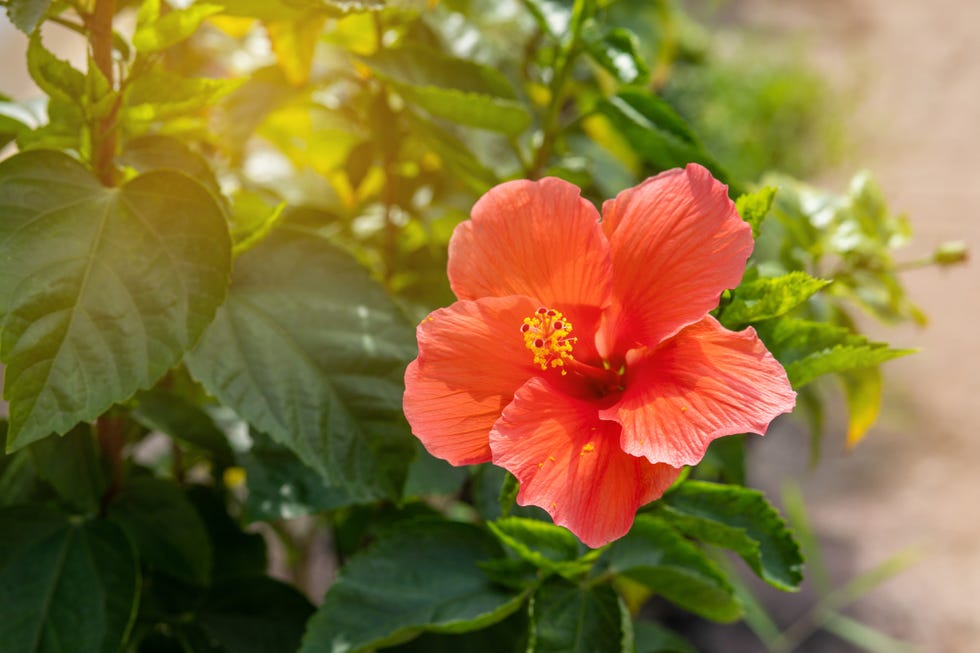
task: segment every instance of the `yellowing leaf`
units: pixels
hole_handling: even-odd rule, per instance
[[[875,422],[880,412],[882,392],[882,379],[880,369],[876,367],[867,367],[847,371],[838,375],[842,381],[849,412],[849,419],[846,443],[846,447],[850,449],[857,445],[864,437]]]

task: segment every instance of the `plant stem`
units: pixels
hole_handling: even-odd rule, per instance
[[[531,164],[526,170],[528,179],[537,179],[543,174],[551,157],[555,142],[561,129],[559,118],[565,97],[564,92],[568,77],[577,54],[582,26],[584,22],[585,4],[584,0],[576,0],[571,25],[571,33],[566,44],[561,48],[556,58],[553,77],[549,86],[550,95],[548,105],[542,118],[542,139]]]
[[[96,0],[93,12],[84,20],[88,28],[93,61],[108,82],[110,87],[114,87],[114,76],[112,62],[112,23],[115,12],[115,0]],[[114,164],[117,142],[115,124],[119,103],[115,103],[109,114],[97,121],[93,134],[93,166],[96,175],[105,186],[113,186],[115,182],[115,168]]]

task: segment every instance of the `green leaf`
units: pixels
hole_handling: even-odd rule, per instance
[[[293,587],[268,577],[254,577],[227,581],[213,586],[198,614],[198,620],[204,631],[227,651],[235,653],[268,653],[274,651],[295,651],[299,648],[307,620],[314,613],[314,608],[306,598]]]
[[[773,186],[766,186],[754,192],[743,194],[736,199],[736,208],[742,219],[750,224],[754,237],[758,237],[761,224],[769,212],[778,189]]]
[[[853,369],[839,374],[843,383],[844,393],[848,408],[848,427],[846,441],[846,446],[851,449],[860,442],[877,419],[881,407],[882,393],[882,376],[879,368],[875,367]]]
[[[734,329],[766,319],[783,315],[804,302],[811,296],[831,283],[829,280],[817,279],[802,271],[794,271],[781,276],[759,278],[742,284],[734,292],[732,300],[724,309],[719,320],[728,328]]]
[[[196,342],[226,294],[231,246],[223,213],[206,188],[180,173],[163,171],[140,175],[119,189],[104,188],[81,164],[62,153],[30,150],[0,162],[0,240],[5,255],[0,262],[0,314],[4,314],[0,358],[6,362],[4,396],[10,403],[9,451],[53,433],[64,433],[80,421],[94,419],[114,404],[155,383]]]
[[[687,481],[666,494],[658,505],[664,518],[685,534],[703,541],[730,549],[737,553],[758,576],[771,585],[787,591],[796,590],[802,581],[801,571],[803,560],[797,543],[776,510],[770,505],[761,492],[738,486],[713,484],[699,481]]]
[[[138,16],[137,27],[132,39],[133,44],[139,52],[154,52],[162,50],[190,37],[200,26],[203,21],[210,16],[219,13],[224,9],[221,5],[197,2],[183,9],[175,9],[160,15],[160,0],[143,0]]]
[[[94,514],[99,510],[102,497],[109,486],[109,476],[102,463],[97,444],[90,427],[86,425],[78,425],[62,438],[48,438],[34,443],[28,449],[33,458],[38,476],[49,483],[63,500],[89,514]]]
[[[398,496],[415,446],[401,411],[404,366],[416,354],[412,329],[383,290],[354,259],[319,236],[284,223],[260,243],[237,258],[230,295],[197,347],[186,358],[191,373],[207,390],[257,428],[294,451],[304,463],[319,471],[328,482],[363,500]]]
[[[469,476],[466,466],[457,467],[428,453],[421,442],[416,442],[416,456],[409,469],[404,488],[404,497],[435,494],[450,495],[457,493]]]
[[[373,56],[364,58],[364,62],[380,77],[389,82],[409,102],[421,107],[434,116],[465,125],[516,135],[521,133],[530,125],[531,117],[523,103],[518,101],[507,78],[494,69],[465,60],[448,57],[436,51],[417,47],[403,47],[398,49],[380,51]]]
[[[590,22],[583,31],[583,40],[587,51],[594,61],[609,72],[619,81],[626,84],[635,84],[643,82],[649,75],[649,69],[640,52],[640,45],[635,34],[628,29],[616,28],[603,30]]]
[[[520,610],[501,621],[487,628],[467,633],[455,634],[424,633],[418,637],[404,644],[384,649],[385,653],[525,653],[528,624],[526,611]]]
[[[568,577],[587,572],[600,552],[591,550],[585,557],[580,559],[580,545],[578,539],[567,529],[546,522],[520,517],[508,517],[486,524],[502,543],[524,560],[541,569]]]
[[[819,376],[834,372],[844,372],[878,365],[884,362],[916,352],[916,349],[893,349],[882,343],[871,343],[866,345],[840,345],[817,352],[786,366],[787,375],[794,388],[799,388],[809,383]]]
[[[676,633],[655,623],[646,621],[637,621],[633,623],[636,653],[697,653],[693,646],[682,637]]]
[[[130,479],[109,506],[108,518],[121,526],[135,543],[143,562],[186,582],[197,585],[207,585],[211,575],[211,545],[206,528],[194,507],[174,482],[150,477]]]
[[[137,406],[132,414],[135,420],[148,429],[160,431],[179,441],[198,447],[210,453],[214,464],[220,468],[225,468],[234,464],[234,454],[224,433],[216,425],[207,413],[194,403],[177,395],[161,390],[154,390],[141,394],[138,398]]]
[[[293,519],[300,516],[338,508],[358,503],[358,498],[338,487],[325,485],[322,477],[316,470],[300,461],[292,450],[276,444],[260,433],[253,433],[254,445],[245,458],[246,482],[248,493],[245,503],[245,516],[250,521],[271,521],[279,519]]]
[[[51,4],[52,0],[10,0],[6,7],[7,16],[13,25],[26,34],[32,34],[43,19],[48,9]]]
[[[187,497],[192,503],[206,528],[212,547],[211,581],[216,585],[228,580],[261,576],[267,572],[268,563],[265,539],[259,532],[244,532],[241,527],[228,511],[229,498],[224,488],[193,485],[187,489]],[[232,504],[237,506],[237,499],[232,499]]]
[[[39,32],[33,34],[30,39],[27,52],[27,59],[28,71],[39,88],[52,97],[71,104],[79,104],[85,96],[86,84],[85,75],[65,61],[58,58],[45,48]]]
[[[374,546],[351,559],[326,594],[323,604],[309,623],[300,653],[331,651],[337,653],[354,653],[404,641],[423,631],[461,633],[486,627],[503,619],[518,609],[525,599],[524,594],[493,585],[479,567],[477,563],[500,557],[502,552],[493,537],[474,526],[461,523],[440,521],[405,522],[379,538]]]
[[[412,133],[418,136],[445,162],[447,170],[451,175],[464,183],[474,192],[482,194],[488,188],[500,182],[494,172],[481,162],[466,143],[455,135],[423,117],[411,115]]]
[[[624,89],[615,95],[602,99],[597,106],[598,111],[609,119],[612,124],[630,143],[633,149],[644,161],[659,171],[677,167],[683,167],[690,162],[702,163],[721,181],[729,183],[727,174],[722,168],[708,153],[692,130],[667,102],[650,92],[638,89]]]
[[[135,131],[144,131],[147,124],[169,120],[198,112],[217,103],[222,98],[232,93],[243,84],[241,80],[231,79],[192,78],[156,70],[152,70],[135,78],[125,91],[123,105],[120,112],[120,119],[129,127]]]
[[[611,571],[637,581],[674,603],[703,617],[722,622],[730,622],[741,616],[741,608],[725,575],[699,548],[662,520],[648,515],[640,515],[627,535],[611,545],[604,558]]]
[[[598,585],[587,589],[559,578],[554,578],[544,583],[534,596],[531,611],[531,640],[527,649],[528,653],[634,653],[631,623],[626,609],[613,589],[607,585]]]
[[[7,424],[6,420],[0,420],[0,508],[28,502],[35,488],[36,482],[36,475],[35,466],[32,462],[29,449],[24,449],[10,455],[6,454],[6,440]]]
[[[114,653],[120,649],[135,618],[140,580],[138,566],[131,544],[117,527],[105,521],[96,521],[80,524],[72,523],[64,516],[24,507],[0,511],[0,574],[0,639],[5,653]]]
[[[169,169],[183,172],[208,188],[217,198],[221,197],[219,186],[214,174],[208,162],[181,140],[174,137],[161,135],[149,135],[127,140],[125,146],[118,159],[119,163],[133,168],[141,174],[154,170]]]

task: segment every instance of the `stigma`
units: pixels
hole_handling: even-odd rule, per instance
[[[563,368],[566,361],[573,361],[572,348],[576,338],[571,336],[572,324],[566,320],[561,312],[554,309],[542,307],[536,310],[534,314],[524,319],[520,329],[523,336],[525,345],[533,353],[533,362],[543,370],[552,369],[560,369],[562,376],[568,373]]]

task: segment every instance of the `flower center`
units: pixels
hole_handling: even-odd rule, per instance
[[[572,346],[577,338],[569,336],[572,330],[572,324],[565,319],[561,312],[550,308],[541,307],[537,309],[533,315],[524,319],[520,329],[524,338],[525,346],[533,353],[533,360],[543,371],[552,368],[562,368],[566,361],[573,361]],[[561,375],[567,374],[567,370],[561,369]]]

